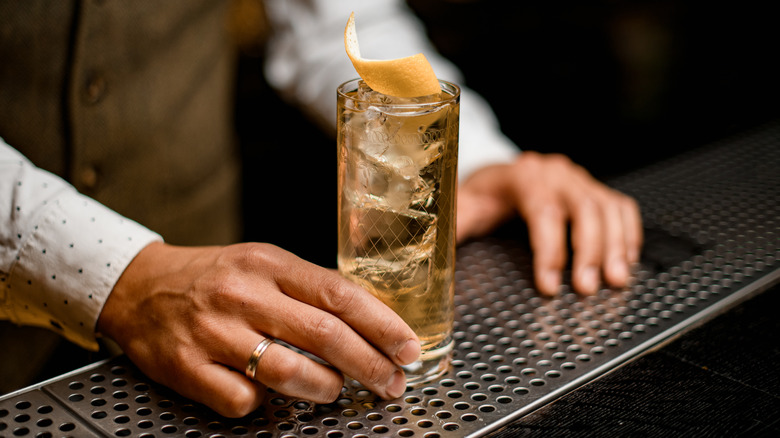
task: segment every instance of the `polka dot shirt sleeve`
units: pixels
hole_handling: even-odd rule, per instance
[[[139,251],[151,242],[162,240],[159,235],[80,194],[74,188],[58,177],[35,167],[23,156],[0,139],[0,319],[7,319],[19,324],[41,326],[51,329],[83,347],[94,350],[98,348],[95,331],[97,319],[108,296],[122,272]]]

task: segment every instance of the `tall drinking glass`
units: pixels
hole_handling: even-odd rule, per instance
[[[456,85],[440,80],[441,93],[420,98],[398,98],[377,93],[366,86],[362,80],[356,79],[338,86],[338,242],[338,267],[342,275],[369,290],[401,316],[420,338],[423,352],[417,362],[405,367],[408,385],[414,386],[436,379],[448,370],[454,343],[452,338],[454,295],[455,233],[459,108],[460,90]]]

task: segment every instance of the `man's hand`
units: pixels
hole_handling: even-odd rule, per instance
[[[556,293],[561,283],[562,271],[567,261],[567,230],[571,226],[571,243],[573,251],[572,279],[575,290],[588,294],[596,292],[600,286],[602,275],[609,285],[617,287],[625,285],[629,275],[629,265],[638,261],[643,237],[640,212],[635,200],[600,183],[585,170],[564,156],[556,154],[545,155],[533,152],[522,152],[513,164],[489,166],[474,173],[459,187],[457,229],[459,241],[486,233],[517,212],[524,218],[528,226],[537,289],[548,296]]]
[[[151,378],[194,400],[204,403],[223,415],[233,417],[244,416],[260,405],[265,394],[264,385],[283,393],[321,403],[333,402],[338,396],[345,380],[339,370],[359,381],[380,396],[388,399],[400,396],[406,388],[405,377],[399,365],[412,363],[420,354],[419,340],[402,319],[367,291],[344,279],[335,272],[309,263],[275,246],[249,243],[222,247],[184,248],[155,242],[142,250],[124,272],[107,301],[98,321],[97,331],[115,340],[133,362]],[[282,340],[327,361],[332,367],[326,366],[279,344],[271,344],[259,360],[254,382],[243,374],[254,348],[266,337]]]

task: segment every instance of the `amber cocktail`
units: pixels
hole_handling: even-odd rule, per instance
[[[459,87],[441,80],[441,93],[417,98],[392,97],[373,91],[360,78],[342,84],[338,89],[338,189],[339,235],[338,266],[341,274],[369,290],[400,315],[418,335],[422,344],[421,359],[405,368],[408,384],[415,385],[433,380],[448,370],[453,346],[452,336],[455,250],[455,225],[459,108]]]

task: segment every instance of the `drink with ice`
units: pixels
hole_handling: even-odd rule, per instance
[[[338,88],[339,234],[338,266],[341,274],[372,292],[401,316],[417,333],[422,343],[421,360],[406,368],[408,382],[412,384],[430,381],[447,371],[453,343],[452,337],[455,251],[455,204],[456,200],[459,88],[441,80],[441,94],[414,98],[399,98],[376,93],[358,79],[343,84]]]

